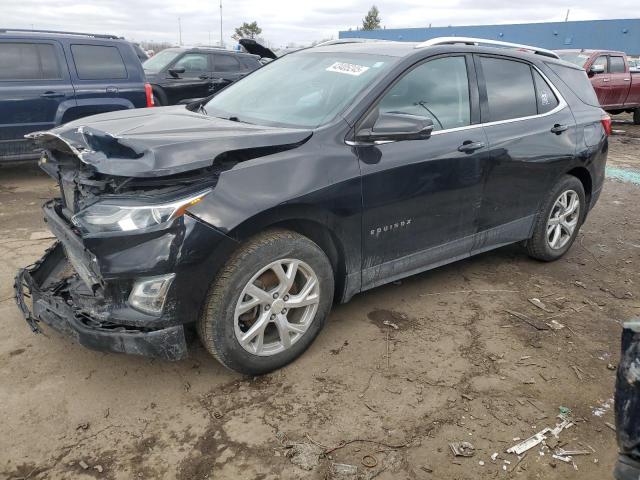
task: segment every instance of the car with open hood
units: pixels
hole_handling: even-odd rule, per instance
[[[191,109],[178,106],[98,115],[30,136],[46,151],[39,163],[59,183],[59,195],[43,205],[45,221],[58,240],[37,263],[17,272],[16,301],[34,332],[48,325],[90,348],[178,360],[188,355],[186,333],[193,325],[206,349],[228,368],[249,374],[265,373],[291,362],[307,348],[325,325],[332,305],[377,286],[505,245],[521,241],[529,255],[543,262],[558,259],[568,251],[602,189],[611,123],[597,103],[585,71],[544,50],[488,40],[445,38],[418,44],[390,42],[340,44],[306,49],[276,59]]]

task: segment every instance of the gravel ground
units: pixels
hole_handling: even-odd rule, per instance
[[[29,331],[12,299],[12,279],[16,269],[38,259],[49,243],[38,205],[56,193],[54,183],[32,166],[0,168],[0,317],[4,323],[0,344],[0,478],[324,479],[329,478],[426,479],[479,479],[514,478],[599,480],[610,477],[616,455],[612,399],[622,320],[640,315],[640,214],[640,186],[632,182],[639,169],[640,130],[623,119],[613,127],[624,132],[611,138],[609,161],[611,174],[601,198],[582,229],[580,237],[565,258],[549,265],[530,260],[517,245],[508,247],[369,291],[334,309],[327,326],[304,356],[285,369],[259,378],[244,377],[221,368],[194,340],[191,358],[175,363],[90,351],[51,331],[36,336]],[[548,448],[535,447],[523,458],[504,452],[516,442],[557,423],[560,406],[570,408],[575,425],[559,434],[558,447],[590,451],[590,455],[574,456],[574,464],[554,460]],[[465,440],[476,447],[472,457],[453,457],[448,443]],[[546,311],[530,303],[530,298],[541,299]],[[565,327],[557,330],[546,327],[554,321]]]

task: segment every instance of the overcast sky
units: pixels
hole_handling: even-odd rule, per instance
[[[70,30],[122,35],[131,40],[178,41],[178,17],[181,18],[183,43],[189,45],[220,41],[220,17],[219,0],[88,0],[81,2],[74,0],[0,0],[0,27]],[[520,1],[506,0],[390,0],[375,2],[379,9],[383,27],[392,28],[460,25],[554,21],[563,21],[567,8],[571,8],[570,20],[581,20],[640,17],[640,0],[617,0],[611,3],[600,0],[581,0],[569,3],[547,0]],[[316,40],[338,37],[338,31],[358,27],[373,0],[223,0],[223,36],[228,45],[235,43],[230,38],[235,27],[246,21],[256,20],[263,30],[262,37],[274,47],[284,46],[289,43],[306,44]]]

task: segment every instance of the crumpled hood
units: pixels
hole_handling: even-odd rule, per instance
[[[27,135],[42,147],[49,150],[56,150],[76,155],[81,161],[93,167],[99,173],[116,176],[143,177],[156,177],[176,174],[213,165],[216,158],[221,154],[239,150],[263,149],[267,147],[294,147],[306,141],[312,134],[311,130],[272,127],[246,124],[212,117],[192,112],[181,106],[150,108],[112,112],[80,119],[48,131],[37,132]]]

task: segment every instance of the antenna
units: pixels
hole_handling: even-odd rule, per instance
[[[182,18],[178,17],[179,35],[179,45],[182,46],[182,40],[181,23],[181,19]]]
[[[220,6],[220,47],[222,47],[224,46],[223,41],[223,29],[222,10],[222,0],[220,0],[219,4]]]

